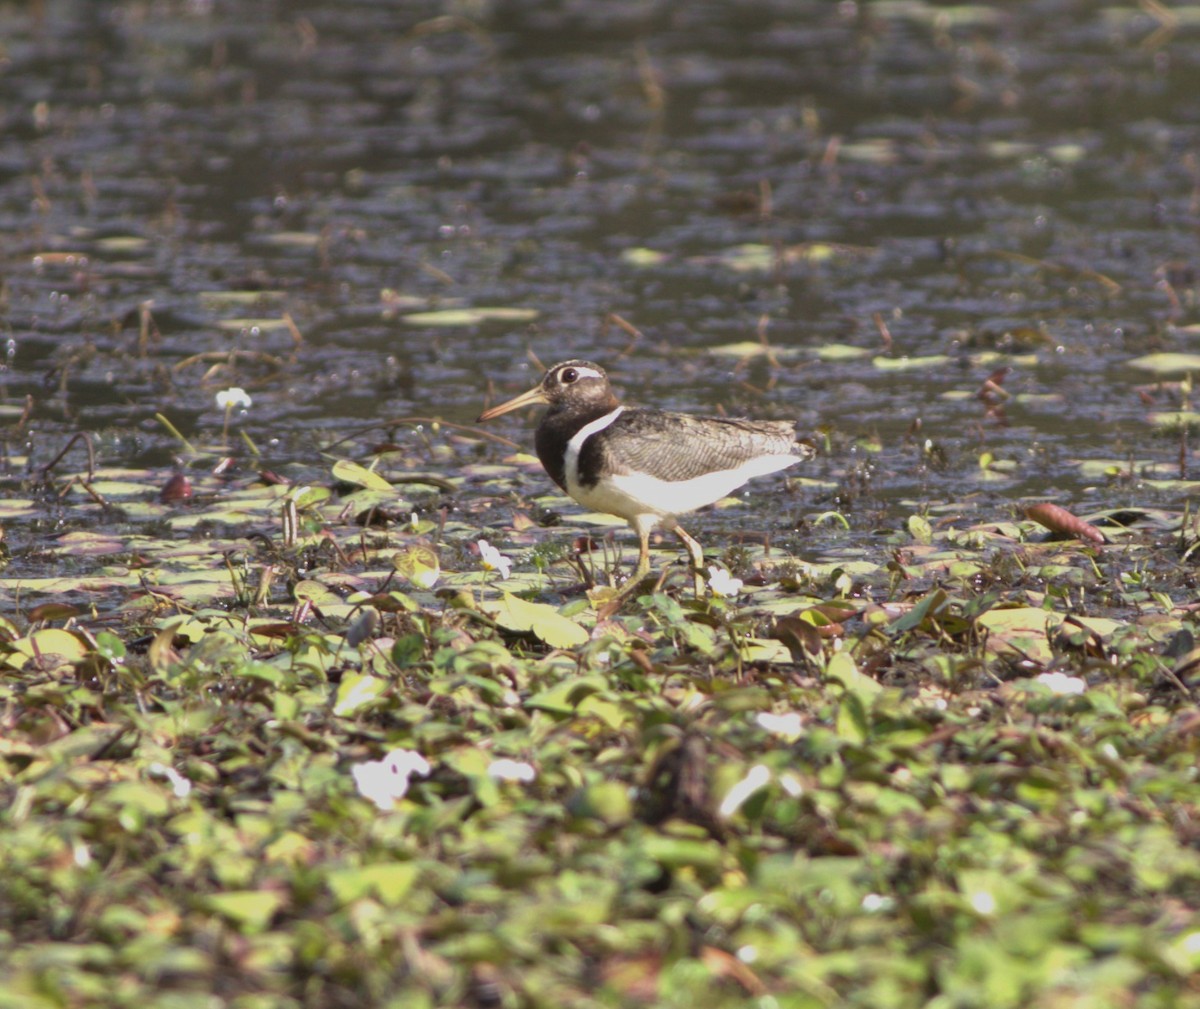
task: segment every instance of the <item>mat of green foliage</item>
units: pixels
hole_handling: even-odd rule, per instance
[[[199,478],[191,504],[153,505],[132,474],[91,474],[96,521],[32,552],[15,552],[0,580],[7,601],[0,655],[0,1007],[435,1006],[1123,1007],[1200,1005],[1200,726],[1190,518],[1149,512],[1093,517],[1109,542],[1047,541],[1039,527],[1000,516],[930,522],[923,514],[840,560],[806,565],[784,545],[729,546],[718,521],[707,536],[715,591],[693,600],[680,559],[665,545],[654,553],[666,581],[602,619],[617,538],[535,523],[538,507],[497,488],[488,525],[404,500],[374,473],[340,462],[332,487],[287,487],[247,474],[216,487]],[[791,542],[838,542],[840,524],[818,515]],[[466,481],[529,481],[508,465],[467,471]],[[104,524],[124,493],[119,535]]]

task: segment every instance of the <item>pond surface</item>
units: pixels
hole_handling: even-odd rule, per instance
[[[1188,370],[1200,368],[1196,257],[1200,204],[1200,14],[1185,6],[1161,22],[1133,3],[1041,2],[956,7],[915,2],[297,3],[48,1],[0,6],[0,182],[5,350],[0,396],[9,487],[52,461],[76,431],[91,433],[100,465],[135,469],[210,468],[214,459],[188,453],[158,415],[197,446],[225,445],[244,467],[329,482],[323,447],[388,418],[434,418],[469,426],[483,405],[531,386],[543,364],[579,355],[606,365],[628,401],[694,411],[797,418],[826,448],[799,489],[768,481],[748,493],[743,525],[770,527],[836,508],[863,537],[924,507],[1007,520],[1019,502],[1047,498],[1082,512],[1135,505],[1182,509],[1194,471]],[[512,449],[460,433],[424,467],[456,479],[461,462],[499,463]],[[402,423],[339,449],[363,460],[371,443],[424,444],[447,430]],[[229,418],[246,439],[226,438],[214,394],[237,385],[254,400]],[[534,418],[517,413],[488,429],[530,448]],[[67,530],[85,519],[66,498],[39,532]],[[522,470],[525,494],[549,491],[541,473]],[[85,465],[81,443],[58,466],[69,473]]]

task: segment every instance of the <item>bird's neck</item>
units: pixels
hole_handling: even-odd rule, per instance
[[[567,489],[564,459],[567,447],[571,439],[585,426],[613,411],[620,405],[613,395],[604,400],[599,400],[593,403],[556,404],[550,407],[538,425],[535,436],[535,445],[538,457],[547,473],[561,489]]]

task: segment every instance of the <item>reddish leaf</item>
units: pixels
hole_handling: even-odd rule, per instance
[[[160,491],[159,500],[163,503],[174,503],[190,499],[193,494],[192,484],[186,475],[177,472],[165,483]]]
[[[1025,516],[1055,533],[1090,541],[1099,544],[1108,542],[1101,530],[1059,506],[1046,502],[1026,507]]]

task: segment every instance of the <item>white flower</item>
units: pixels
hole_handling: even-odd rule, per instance
[[[895,900],[891,897],[872,892],[865,895],[860,902],[862,909],[868,913],[877,913],[889,911],[893,909],[895,905]]]
[[[185,798],[189,795],[193,784],[172,767],[158,762],[150,764],[148,770],[154,776],[166,778],[171,785],[174,795],[179,798]]]
[[[482,539],[477,542],[480,553],[482,565],[485,571],[498,571],[502,580],[510,577],[512,565],[511,560],[503,555],[486,540]]]
[[[772,734],[791,741],[798,739],[803,731],[803,718],[798,712],[790,712],[783,714],[776,714],[768,712],[761,712],[755,716],[755,721],[759,726]]]
[[[381,811],[392,810],[396,802],[404,797],[408,789],[411,776],[415,773],[426,777],[431,771],[431,766],[425,758],[415,751],[403,749],[397,749],[388,753],[382,760],[365,762],[353,765],[352,772],[359,793],[374,802]]]
[[[709,565],[708,569],[709,575],[708,583],[711,591],[718,597],[727,598],[735,596],[740,592],[744,584],[742,580],[732,577],[728,571]]]
[[[759,764],[751,767],[744,778],[733,786],[727,794],[719,807],[719,815],[724,818],[732,817],[751,796],[769,783],[771,776],[769,769],[765,765]]]
[[[967,895],[970,906],[981,916],[991,916],[997,911],[997,903],[993,894],[984,890],[977,890]]]
[[[779,776],[779,783],[783,790],[792,798],[797,798],[804,794],[805,787],[802,781],[798,776],[791,772],[785,772]]]
[[[1080,694],[1086,690],[1087,684],[1082,678],[1069,676],[1060,672],[1042,673],[1036,677],[1036,682],[1040,683],[1049,688],[1052,693],[1062,696]]]
[[[218,408],[231,410],[239,407],[247,410],[252,404],[252,400],[249,394],[239,387],[232,387],[216,392],[216,404]]]
[[[487,769],[488,776],[499,781],[514,781],[528,783],[534,781],[536,777],[536,772],[533,766],[527,762],[516,761],[508,758],[501,758],[491,762]]]

